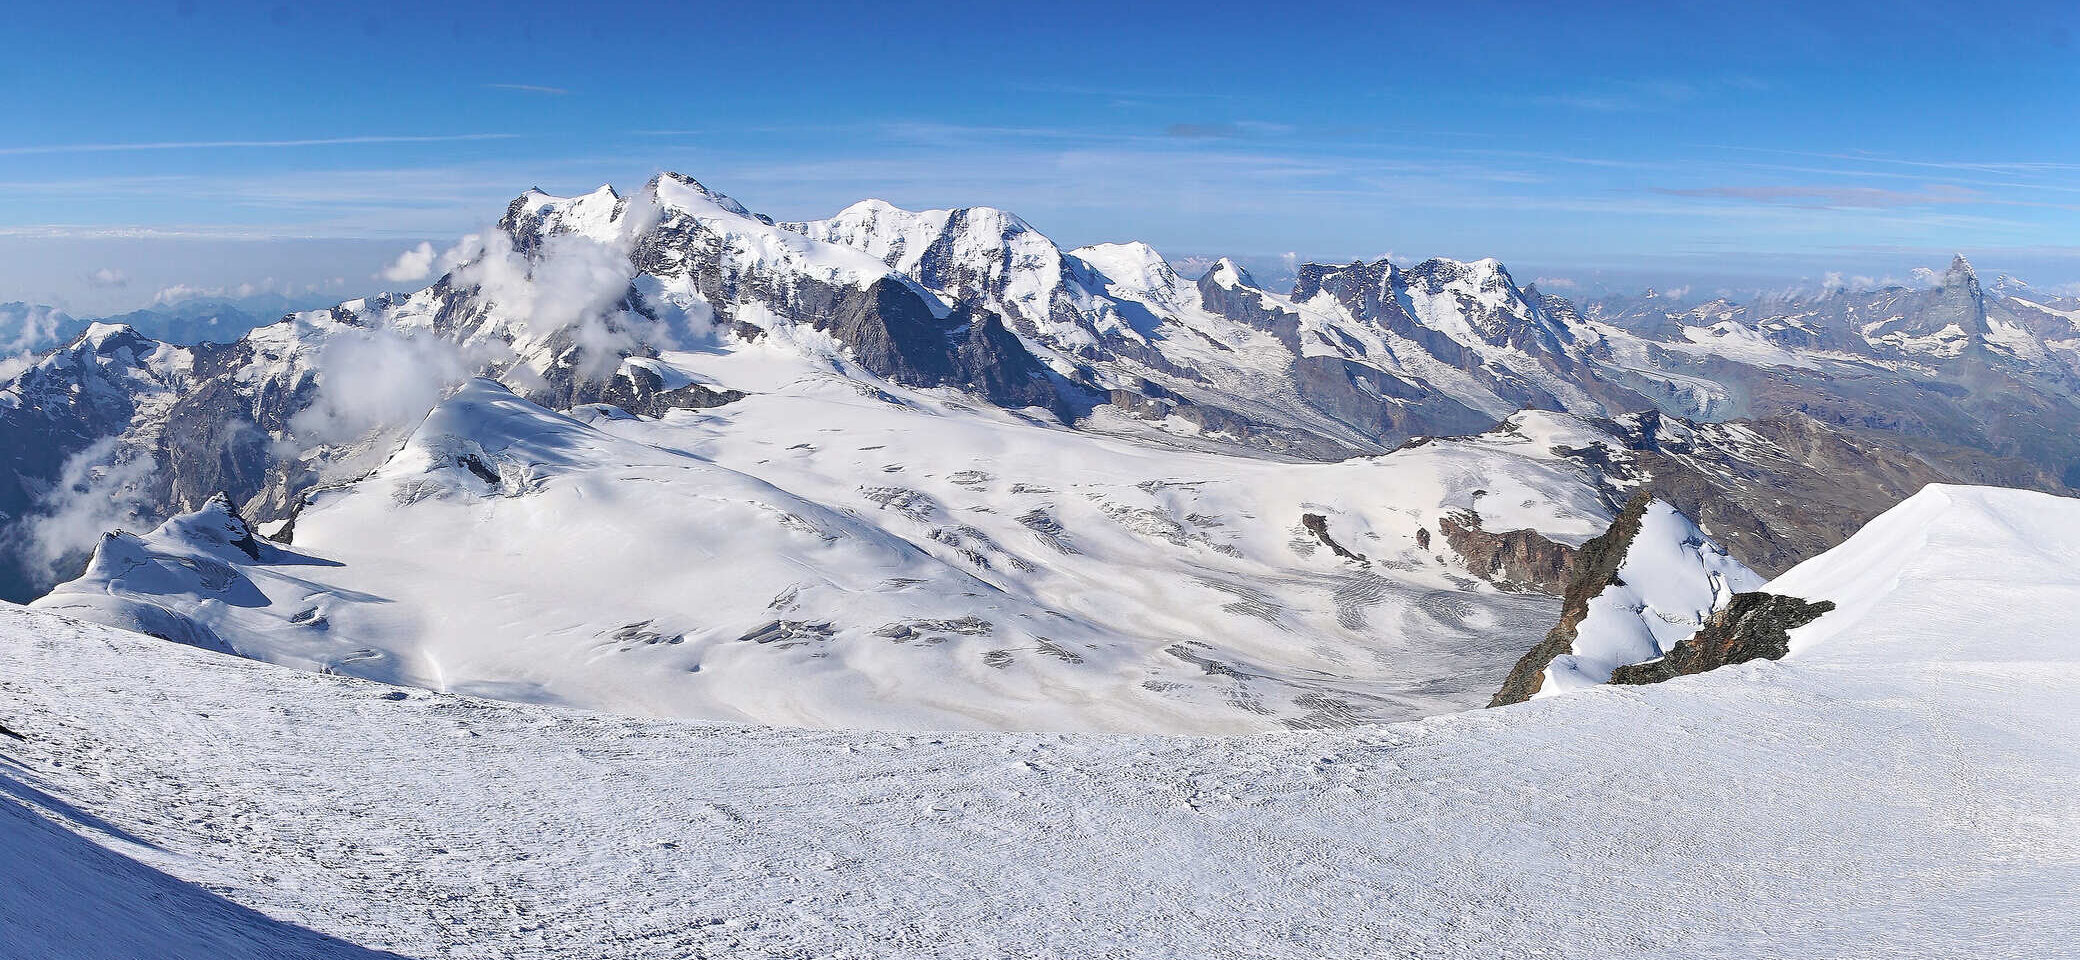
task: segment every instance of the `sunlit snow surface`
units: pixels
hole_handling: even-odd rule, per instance
[[[1387,726],[1216,739],[1012,734],[913,735],[803,731],[608,717],[456,697],[287,670],[10,607],[0,609],[0,720],[31,739],[0,741],[0,929],[13,956],[326,956],[298,924],[366,947],[425,957],[1321,957],[2041,957],[2066,955],[2080,904],[2080,682],[2071,611],[2080,607],[2080,503],[2036,494],[1936,487],[1768,588],[1842,605],[1799,633],[1794,655],[1643,688],[1600,688],[1514,707]]]
[[[1552,598],[1503,592],[1470,577],[1440,538],[1418,545],[1445,512],[1477,507],[1489,530],[1531,529],[1576,544],[1601,531],[1609,516],[1584,468],[1552,450],[1594,432],[1566,415],[1524,414],[1517,433],[1429,443],[1382,457],[1319,465],[1182,449],[1165,437],[1110,437],[967,402],[956,394],[873,385],[777,332],[762,342],[644,362],[749,395],[722,407],[641,421],[600,406],[557,415],[480,380],[451,397],[370,477],[318,493],[296,520],[294,545],[256,560],[221,542],[196,541],[180,519],[144,539],[104,543],[102,562],[36,605],[116,625],[147,628],[171,610],[242,654],[279,663],[446,691],[627,713],[830,727],[1223,733],[1415,718],[1481,704],[1558,613]],[[1329,537],[1362,560],[1340,557],[1301,524],[1308,513],[1326,517]]]
[[[1608,682],[1616,667],[1657,659],[1701,628],[1711,613],[1725,606],[1734,593],[1759,589],[1764,579],[1736,560],[1671,505],[1657,499],[1649,504],[1611,584],[1590,600],[1569,652],[1553,659],[1535,696],[1551,696]]]

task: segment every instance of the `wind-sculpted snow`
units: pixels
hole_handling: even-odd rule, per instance
[[[1232,738],[824,732],[619,718],[395,688],[245,661],[17,608],[0,608],[0,721],[27,739],[0,739],[0,815],[34,826],[0,834],[33,878],[0,885],[0,916],[62,945],[104,930],[145,930],[179,909],[275,943],[286,926],[409,957],[625,958],[709,956],[1676,957],[1837,956],[2035,958],[2068,954],[2080,893],[2080,754],[2070,742],[2080,675],[2068,613],[2080,600],[2080,503],[2035,494],[1938,488],[1871,527],[1871,541],[1820,557],[1765,589],[1842,604],[1804,629],[1797,653],[1646,687],[1603,687],[1507,708],[1378,727]],[[84,876],[139,912],[99,914],[50,879]],[[236,956],[207,940],[167,939],[154,957]],[[143,886],[106,886],[110,874],[144,877]]]
[[[2080,501],[2041,493],[1980,487],[1932,485],[1874,520],[1840,546],[1771,580],[1763,589],[1769,593],[1833,602],[1837,608],[1790,633],[1790,657],[1803,661],[1890,662],[1908,655],[1916,659],[2022,668],[2030,662],[2057,663],[2070,659],[2080,638],[2075,629],[2076,572],[2080,567]],[[1968,622],[1974,614],[1985,618],[1979,629],[1939,630],[1930,625]],[[1890,641],[1893,637],[1914,639],[1912,646]]]
[[[1504,592],[1467,576],[1460,558],[1423,544],[1444,513],[1478,509],[1495,529],[1526,529],[1576,544],[1599,532],[1609,513],[1581,465],[1552,452],[1565,427],[1415,447],[1386,457],[1335,464],[1295,464],[1154,446],[1075,431],[1029,415],[973,407],[955,394],[887,385],[875,391],[779,342],[646,360],[663,382],[707,382],[744,392],[729,405],[641,420],[601,406],[558,415],[480,379],[440,404],[395,454],[363,480],[318,490],[294,519],[293,543],[252,554],[194,537],[199,521],[180,517],[150,536],[111,538],[86,576],[38,601],[39,606],[282,663],[435,689],[634,713],[841,727],[1232,732],[1424,716],[1475,705],[1555,613],[1550,598]],[[1314,521],[1345,551],[1323,548]]]

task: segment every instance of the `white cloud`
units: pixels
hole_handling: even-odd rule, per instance
[[[162,288],[155,293],[150,306],[160,307],[197,299],[243,299],[261,295],[293,296],[317,293],[321,285],[317,283],[282,282],[271,276],[256,282],[242,282],[234,285],[202,286],[180,283]],[[344,285],[344,278],[332,278],[326,285],[336,287]]]
[[[53,308],[34,306],[26,307],[0,307],[0,384],[8,383],[35,362],[36,354],[55,343],[61,325],[70,318],[63,312]]]
[[[1578,288],[1579,284],[1571,278],[1554,276],[1538,276],[1533,281],[1534,285],[1547,289],[1565,289],[1569,290]]]
[[[161,289],[154,295],[152,306],[165,306],[189,300],[211,298],[222,298],[241,299],[263,292],[275,292],[276,286],[274,279],[270,277],[258,284],[247,282],[233,286],[201,287],[180,283]]]
[[[424,280],[430,275],[437,254],[431,242],[421,242],[417,246],[402,253],[379,273],[380,278],[393,283],[408,283]]]
[[[355,441],[382,429],[404,425],[423,416],[450,389],[504,356],[502,345],[485,343],[467,348],[433,334],[404,332],[387,328],[340,331],[333,334],[313,357],[319,390],[311,406],[293,417],[290,427],[305,446]]]
[[[125,287],[128,282],[128,278],[123,272],[107,267],[103,267],[88,276],[89,283],[94,287],[104,289]]]
[[[62,466],[59,482],[38,501],[38,512],[28,517],[24,530],[24,555],[53,583],[65,574],[71,562],[92,549],[104,533],[118,528],[141,532],[148,519],[144,511],[145,493],[156,466],[152,456],[120,446],[112,436],[99,441],[71,457]]]
[[[457,283],[477,286],[499,315],[515,323],[529,336],[540,341],[566,331],[581,353],[578,376],[594,380],[611,373],[621,354],[643,341],[669,346],[669,331],[645,317],[617,309],[636,274],[630,255],[634,238],[642,235],[659,211],[653,208],[632,210],[616,238],[605,242],[575,233],[559,233],[543,239],[532,258],[514,249],[509,235],[497,230],[480,240],[481,251],[454,272]]]
[[[69,318],[63,311],[48,307],[12,305],[0,308],[0,352],[10,353],[37,350],[55,340],[58,328]]]

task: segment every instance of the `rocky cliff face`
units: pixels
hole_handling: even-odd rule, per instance
[[[1488,705],[1492,708],[1527,701],[1539,690],[1543,673],[1554,659],[1571,650],[1579,624],[1589,614],[1589,602],[1613,583],[1652,499],[1642,493],[1633,497],[1613,520],[1606,532],[1584,544],[1577,553],[1565,591],[1560,619],[1543,640],[1520,658]]]
[[[1759,592],[1737,593],[1726,608],[1716,613],[1703,628],[1659,659],[1620,667],[1612,674],[1610,683],[1633,685],[1653,683],[1758,659],[1782,659],[1789,651],[1788,631],[1814,621],[1836,607],[1831,601],[1808,602],[1798,598]]]
[[[1680,509],[1758,570],[1771,575],[1838,542],[1862,522],[1931,481],[1976,482],[2062,490],[2080,477],[2080,327],[2070,310],[2013,285],[1985,289],[1961,259],[1932,290],[1834,291],[1818,297],[1688,305],[1654,296],[1584,307],[1517,284],[1494,260],[1302,266],[1289,293],[1270,291],[1229,261],[1187,280],[1143,243],[1062,249],[1017,216],[986,208],[912,212],[869,200],[825,221],[780,224],[687,177],[665,173],[639,191],[554,198],[534,190],[512,201],[486,249],[427,288],[293,315],[228,345],[170,346],[121,327],[104,327],[41,359],[0,390],[0,538],[12,544],[0,596],[26,598],[31,578],[20,557],[26,517],[52,513],[67,484],[102,495],[93,474],[135,474],[125,498],[147,523],[224,491],[256,522],[284,518],[309,486],[368,468],[361,450],[391,446],[407,423],[357,424],[353,437],[311,435],[305,424],[339,374],[326,356],[333,341],[406,337],[456,354],[446,381],[483,372],[555,410],[604,401],[641,416],[729,403],[742,395],[728,386],[668,382],[634,361],[677,347],[709,347],[771,336],[791,350],[826,341],[871,379],[960,390],[1008,409],[1043,408],[1066,426],[1164,437],[1177,445],[1326,461],[1384,453],[1421,438],[1481,433],[1524,407],[1606,420],[1616,441],[1571,454],[1612,506],[1640,485]],[[1568,550],[1458,518],[1438,530],[1482,575],[1529,590],[1566,590]]]
[[[1561,450],[1613,491],[1638,487],[1672,504],[1757,572],[1771,577],[1841,542],[1867,521],[1932,482],[1997,482],[1995,476],[2012,475],[2011,463],[1961,454],[1951,458],[1929,457],[1882,435],[1847,432],[1799,413],[1723,424],[1695,423],[1652,411],[1612,420],[1605,427],[1612,441]]]
[[[1579,560],[1577,549],[1551,540],[1532,530],[1490,531],[1484,529],[1482,519],[1476,511],[1466,510],[1440,517],[1438,525],[1447,545],[1461,557],[1470,572],[1505,589],[1530,590],[1558,595],[1565,593],[1573,579]],[[1426,530],[1421,538],[1427,543],[1428,535]]]

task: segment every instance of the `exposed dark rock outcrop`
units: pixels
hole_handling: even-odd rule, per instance
[[[1471,573],[1506,589],[1525,590],[1559,594],[1566,590],[1579,561],[1576,549],[1549,539],[1531,529],[1495,532],[1484,530],[1482,518],[1474,510],[1462,510],[1440,517],[1438,527],[1448,545],[1461,556]],[[1427,549],[1428,536],[1426,531],[1419,538]]]
[[[829,333],[847,346],[855,361],[870,372],[910,386],[926,387],[951,386],[971,390],[1006,408],[1044,407],[1067,419],[1067,406],[1044,364],[1031,354],[995,314],[970,306],[960,307],[944,319],[937,317],[923,296],[907,285],[892,279],[881,279],[862,293],[843,297],[832,315],[815,319],[815,328]]]
[[[700,383],[692,383],[666,390],[664,379],[654,371],[642,366],[628,364],[600,392],[599,401],[618,406],[629,413],[656,418],[673,409],[706,409],[741,400],[745,395],[740,391],[725,389],[716,390]]]
[[[1634,496],[1613,520],[1606,532],[1584,544],[1576,554],[1573,575],[1564,592],[1561,618],[1544,639],[1521,658],[1488,706],[1495,707],[1528,701],[1541,687],[1544,672],[1554,658],[1570,652],[1579,625],[1588,613],[1589,602],[1615,581],[1652,498],[1643,493]]]
[[[1695,635],[1676,644],[1666,655],[1653,661],[1619,667],[1612,673],[1611,684],[1649,684],[1757,659],[1780,659],[1789,652],[1789,630],[1808,624],[1836,607],[1831,601],[1808,602],[1798,598],[1757,591],[1735,594],[1726,608],[1713,615]]]
[[[1298,392],[1310,405],[1327,416],[1381,442],[1391,444],[1416,435],[1455,435],[1480,431],[1492,425],[1495,419],[1465,406],[1454,400],[1425,390],[1374,367],[1336,356],[1315,355],[1295,357],[1293,371]]]
[[[1300,337],[1300,316],[1290,311],[1267,305],[1250,276],[1238,268],[1233,268],[1234,285],[1221,282],[1221,271],[1217,268],[1206,273],[1196,284],[1201,297],[1202,306],[1210,312],[1272,334],[1297,357],[1303,353]]]
[[[221,531],[227,544],[239,550],[252,560],[262,560],[261,545],[254,535],[251,525],[243,518],[228,496],[221,492],[210,498],[206,506],[217,509],[225,513]]]
[[[1327,516],[1306,512],[1302,517],[1302,527],[1340,558],[1351,560],[1362,564],[1368,562],[1364,556],[1348,549],[1335,540],[1329,533]]]
[[[1158,421],[1174,417],[1194,425],[1202,434],[1226,436],[1272,452],[1314,460],[1335,461],[1349,458],[1355,451],[1310,433],[1254,420],[1224,408],[1195,402],[1154,382],[1142,381],[1135,389],[1112,388],[1103,395],[1104,401],[1123,413],[1142,419]]]
[[[1047,367],[1027,349],[997,314],[966,307],[956,310],[948,321],[965,327],[966,333],[953,355],[954,376],[947,384],[964,388],[1007,408],[1041,407],[1064,419],[1069,417],[1068,407]]]
[[[1730,424],[1696,424],[1652,411],[1606,423],[1619,448],[1563,448],[1558,452],[1583,464],[1602,478],[1640,487],[1695,520],[1734,556],[1767,578],[1842,542],[1871,519],[1932,482],[1986,482],[2029,486],[1988,476],[1991,463],[1961,470],[1971,457],[1946,458],[1942,467],[1900,444],[1868,433],[1851,433],[1800,413]]]

